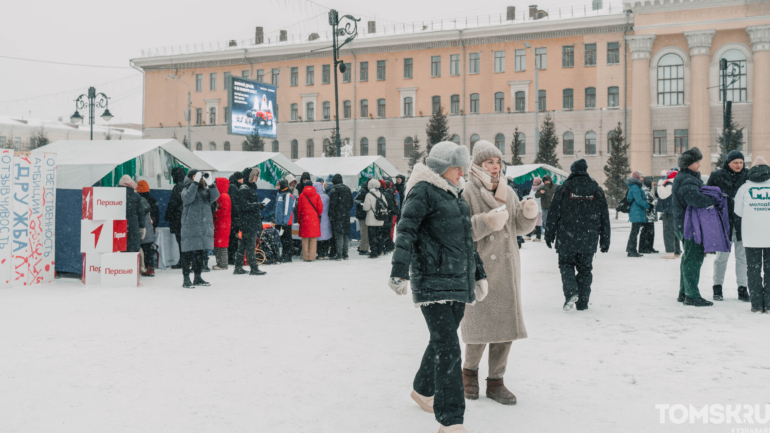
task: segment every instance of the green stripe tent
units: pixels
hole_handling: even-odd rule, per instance
[[[212,166],[216,169],[215,177],[229,178],[235,171],[242,171],[247,167],[259,167],[260,176],[256,186],[260,189],[274,189],[277,182],[288,174],[293,174],[298,180],[303,170],[280,153],[272,152],[228,151],[194,151],[195,155]]]
[[[550,176],[555,184],[560,184],[564,182],[568,176],[568,173],[562,170],[547,164],[526,164],[528,165],[512,166],[508,166],[506,172],[506,178],[512,179],[514,183],[522,184],[537,177],[542,177],[546,175]]]

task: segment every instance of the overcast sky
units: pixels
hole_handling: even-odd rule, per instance
[[[111,97],[110,110],[115,117],[111,123],[133,122],[141,123],[142,104],[141,74],[129,67],[129,59],[140,57],[142,49],[184,44],[202,43],[253,38],[256,26],[263,26],[268,37],[284,28],[293,34],[328,31],[327,6],[362,18],[362,22],[376,18],[382,24],[408,23],[430,20],[462,18],[467,16],[504,14],[506,6],[516,6],[517,14],[525,11],[529,4],[537,3],[540,8],[549,8],[590,5],[591,1],[549,0],[522,2],[495,0],[480,1],[348,0],[263,0],[234,2],[147,0],[116,3],[102,0],[40,1],[9,1],[3,4],[3,20],[0,26],[0,78],[0,114],[29,118],[55,120],[59,117],[68,118],[74,111],[74,99],[91,85]],[[115,67],[102,68],[41,63],[9,59],[4,57],[13,57],[54,62]]]

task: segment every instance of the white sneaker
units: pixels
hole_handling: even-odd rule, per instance
[[[663,259],[676,259],[676,257],[674,253],[669,253],[660,257]]]
[[[454,424],[456,425],[449,426],[445,426],[441,425],[441,426],[438,433],[469,433],[464,427],[462,424]]]
[[[434,413],[433,405],[434,401],[434,396],[429,397],[425,397],[413,390],[411,394],[411,398],[426,412],[430,413]]]

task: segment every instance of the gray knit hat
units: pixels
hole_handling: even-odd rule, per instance
[[[678,160],[678,167],[683,170],[683,169],[687,169],[690,165],[703,159],[703,155],[697,147],[694,147],[682,153]]]
[[[473,151],[473,164],[480,166],[485,161],[490,158],[497,157],[502,160],[503,156],[499,149],[489,142],[484,140],[480,140],[475,143]]]
[[[456,167],[461,166],[467,168],[470,164],[470,156],[467,147],[456,144],[450,141],[444,141],[434,145],[431,150],[429,155],[426,160],[426,165],[433,171],[442,176],[450,167]]]

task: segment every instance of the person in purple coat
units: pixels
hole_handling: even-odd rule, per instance
[[[328,195],[327,195],[321,182],[315,182],[313,185],[320,197],[323,205],[323,209],[320,222],[321,236],[317,238],[318,244],[317,260],[327,260],[329,257],[329,239],[331,239],[331,227],[328,212],[330,199]]]

